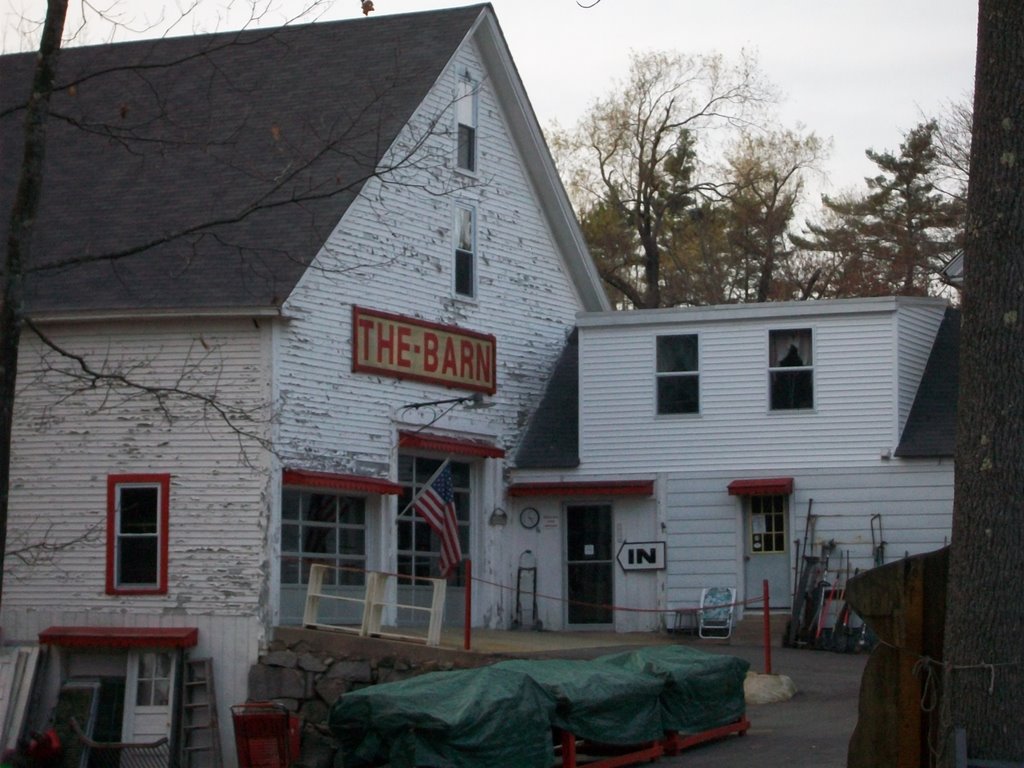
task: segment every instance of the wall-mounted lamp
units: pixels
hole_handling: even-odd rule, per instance
[[[508,522],[508,514],[502,507],[495,507],[490,516],[488,521],[491,526],[504,527]]]

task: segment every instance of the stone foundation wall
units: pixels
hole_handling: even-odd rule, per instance
[[[338,744],[331,735],[326,722],[331,705],[344,693],[372,685],[400,680],[431,672],[479,666],[492,663],[502,657],[425,647],[419,645],[353,637],[332,633],[279,629],[267,650],[249,672],[248,687],[249,701],[272,701],[282,705],[302,719],[302,752],[297,765],[301,768],[330,768],[341,765]]]

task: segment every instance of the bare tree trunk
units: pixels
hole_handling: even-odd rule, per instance
[[[1019,591],[1024,582],[1024,206],[1021,202],[1024,177],[1024,5],[1017,0],[980,0],[973,138],[968,203],[955,499],[945,639],[942,738],[947,744],[952,726],[965,727],[971,758],[1024,762],[1024,742],[1020,726],[1024,702],[1024,602]],[[953,766],[953,758],[946,749],[942,765]]]
[[[47,119],[68,4],[67,0],[49,0],[36,65],[30,97],[26,111],[23,157],[20,176],[11,212],[7,245],[2,274],[2,304],[0,308],[0,604],[2,604],[4,555],[6,548],[12,451],[11,443],[19,348],[23,317],[24,286],[23,275],[29,256],[32,230],[41,195]]]
[[[756,301],[762,303],[769,300],[774,270],[775,252],[772,242],[767,245],[767,251],[764,256],[764,260],[761,266],[761,271],[758,284],[757,295]]]

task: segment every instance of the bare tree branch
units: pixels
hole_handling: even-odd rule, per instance
[[[101,539],[104,531],[103,522],[96,522],[82,534],[69,538],[63,537],[58,540],[53,534],[56,526],[52,523],[48,524],[44,530],[37,533],[22,531],[13,541],[13,545],[9,545],[6,551],[6,556],[16,558],[26,565],[55,564],[57,554],[77,547],[82,544],[90,544]]]

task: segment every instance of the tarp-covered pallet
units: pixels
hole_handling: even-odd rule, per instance
[[[430,673],[410,680],[374,686],[343,695],[330,711],[329,726],[341,742],[345,767],[390,763],[391,768],[478,768],[498,765],[545,768],[560,762],[566,768],[577,766],[577,753],[615,753],[587,766],[611,768],[675,753],[693,743],[747,730],[742,684],[749,665],[741,659],[677,646],[662,646],[586,660],[514,660],[479,669]]]

